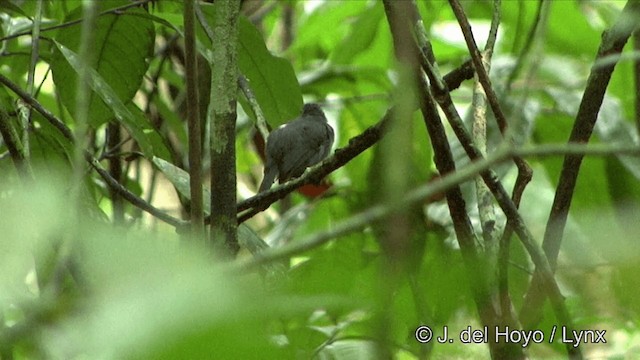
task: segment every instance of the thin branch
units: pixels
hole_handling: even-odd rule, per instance
[[[109,122],[105,128],[106,138],[105,146],[107,147],[106,152],[109,163],[109,172],[112,178],[113,178],[118,182],[122,181],[123,176],[122,155],[118,153],[121,149],[121,139],[120,124],[116,122]],[[113,222],[116,224],[124,224],[125,212],[123,200],[116,191],[110,188],[109,189],[112,206]]]
[[[503,136],[507,136],[508,124],[505,116],[501,108],[497,95],[494,90],[487,71],[483,65],[482,56],[477,48],[471,27],[465,14],[458,0],[449,0],[452,9],[459,23],[469,50],[479,80],[484,90],[501,132]],[[516,157],[514,160],[518,170],[518,176],[513,191],[512,197],[515,204],[519,205],[521,197],[527,185],[530,181],[532,177],[532,171],[529,165],[522,159]],[[513,141],[510,134],[508,138]]]
[[[195,0],[185,0],[184,5],[184,24],[185,58],[187,106],[188,129],[189,133],[189,166],[190,184],[191,214],[191,227],[192,233],[195,238],[201,238],[204,234],[204,216],[202,178],[202,149],[201,124],[199,110],[199,97],[197,85],[197,53],[195,43],[195,17],[194,4]]]
[[[244,75],[240,74],[238,77],[238,86],[242,91],[249,103],[256,117],[256,126],[262,137],[265,143],[269,133],[266,120],[259,104],[250,86],[248,79]]]
[[[90,153],[85,152],[85,159],[96,171],[104,180],[108,186],[133,205],[145,211],[168,224],[169,224],[177,228],[182,228],[188,224],[188,222],[175,218],[167,214],[148,203],[141,198],[134,194],[110,176],[110,175],[101,165],[98,160],[93,157]]]
[[[532,24],[528,31],[525,43],[522,49],[519,53],[516,63],[509,75],[505,88],[507,93],[511,90],[512,85],[521,69],[523,65],[525,60],[530,53],[538,28],[541,23],[543,7],[545,3],[545,0],[538,0],[538,5],[534,19]],[[520,38],[518,33],[516,33],[516,38]],[[520,13],[524,12],[523,8],[521,8]],[[515,48],[513,50],[515,53]]]
[[[0,82],[20,97],[24,101],[42,115],[53,126],[60,131],[63,136],[68,140],[73,141],[73,133],[67,126],[67,125],[46,109],[32,96],[26,92],[2,74],[0,74]]]
[[[640,57],[637,57],[634,63],[634,69],[635,91],[634,97],[635,103],[635,118],[636,130],[640,139]],[[633,37],[633,50],[636,54],[640,54],[640,29],[634,32]]]
[[[71,197],[75,211],[80,218],[83,214],[81,210],[81,189],[83,188],[84,166],[84,153],[88,147],[89,143],[89,115],[91,98],[90,83],[89,85],[90,72],[93,67],[96,60],[95,52],[91,50],[94,45],[94,40],[98,10],[99,4],[91,2],[82,2],[82,17],[80,41],[78,53],[79,68],[77,70],[78,75],[76,88],[74,121],[75,119],[74,136],[76,142],[74,143],[72,168],[73,174]]]
[[[501,0],[493,0],[493,12],[491,24],[489,33],[486,44],[484,49],[486,58],[490,59],[493,53],[497,40],[497,36],[500,23],[501,19]],[[485,69],[488,73],[489,68]],[[487,59],[484,60],[488,62]]]
[[[479,176],[475,181],[476,196],[483,237],[485,240],[485,251],[486,255],[485,260],[489,268],[493,268],[497,257],[498,249],[498,230],[496,226],[495,210],[490,190]],[[483,155],[486,155],[487,147],[487,138],[486,95],[480,83],[476,78],[473,91],[472,106],[473,112],[472,133],[473,141]],[[489,34],[482,59],[483,66],[488,73],[490,69],[493,50],[496,42],[500,19],[500,0],[494,0],[494,10]],[[494,279],[495,274],[492,272],[487,275]]]
[[[23,147],[17,132],[10,122],[10,118],[6,110],[2,108],[2,104],[0,104],[0,135],[4,139],[4,143],[7,148],[18,173],[22,181],[26,184],[30,183],[33,178],[32,170],[28,161],[25,156]]]
[[[36,12],[32,30],[31,45],[31,55],[27,80],[27,92],[30,94],[35,96],[34,86],[36,66],[39,58],[40,30],[42,15],[42,0],[37,0],[35,12]],[[31,109],[26,106],[26,113],[23,119],[22,124],[23,131],[22,142],[23,154],[28,162],[30,152],[29,131],[31,120]]]

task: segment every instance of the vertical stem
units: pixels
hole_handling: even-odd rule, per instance
[[[640,138],[640,58],[636,58],[634,62],[634,68],[635,90],[635,120],[637,131]],[[633,50],[636,55],[640,54],[640,29],[633,32]]]
[[[0,103],[0,134],[8,150],[13,162],[22,181],[26,184],[33,180],[33,174],[27,160],[25,159],[23,146],[17,132],[11,123],[10,118],[6,110],[5,110]]]
[[[98,5],[96,1],[92,0],[83,0],[83,15],[80,44],[78,55],[81,69],[78,74],[78,82],[76,100],[76,110],[75,117],[76,125],[73,138],[77,140],[74,150],[74,157],[73,168],[74,170],[72,199],[77,207],[78,215],[82,215],[80,195],[83,184],[85,160],[85,150],[88,144],[89,137],[87,135],[89,110],[92,91],[89,84],[89,70],[94,62],[94,58],[92,49],[94,37],[94,32],[98,9]]]
[[[210,240],[214,248],[223,246],[229,255],[234,254],[239,250],[237,239],[236,196],[236,170],[235,143],[237,81],[238,74],[237,63],[237,43],[240,0],[218,1],[214,3],[215,11],[215,24],[213,32],[213,63],[209,111],[211,122],[210,151],[211,157],[211,225]]]
[[[39,58],[39,51],[40,29],[42,14],[42,0],[38,0],[36,4],[36,10],[32,33],[31,56],[27,81],[27,92],[33,96],[35,95],[34,86],[36,66]],[[24,158],[28,161],[30,154],[29,135],[29,131],[31,116],[31,108],[27,106],[26,108],[26,115],[23,120],[23,124],[22,145]]]
[[[122,161],[119,155],[121,144],[120,124],[116,122],[110,122],[107,127],[107,152],[109,155],[109,173],[118,182],[123,183],[123,175]],[[110,195],[112,206],[113,222],[116,224],[122,224],[124,221],[124,203],[123,199],[115,189],[109,188]]]
[[[187,84],[187,110],[189,137],[189,168],[190,178],[191,218],[192,233],[195,238],[201,238],[204,232],[203,194],[202,183],[202,160],[201,137],[201,126],[199,112],[199,98],[196,73],[197,73],[197,54],[195,44],[195,19],[194,0],[185,0],[184,9],[185,51],[186,78]]]

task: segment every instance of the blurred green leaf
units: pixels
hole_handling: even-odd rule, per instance
[[[144,129],[144,125],[139,117],[137,119],[135,116],[120,99],[110,86],[106,82],[95,70],[88,68],[90,86],[102,99],[104,103],[110,106],[115,116],[129,131],[138,143],[147,157],[153,156],[153,149],[146,136]],[[76,54],[61,44],[56,42],[57,47],[61,53],[76,72],[81,71],[81,64]]]
[[[99,87],[94,85],[91,97],[90,112],[90,124],[95,127],[99,126],[112,118],[115,112],[116,116],[122,116],[115,107],[116,101],[124,104],[129,103],[139,88],[148,66],[147,58],[153,54],[155,33],[153,23],[149,20],[129,13],[143,13],[142,9],[130,9],[125,12],[99,16],[94,31],[94,42],[101,45],[92,55],[96,58],[95,69],[96,74],[101,79]],[[75,114],[76,98],[78,78],[77,73],[78,69],[70,63],[68,52],[77,53],[81,37],[80,24],[72,26],[67,26],[59,30],[55,38],[58,49],[54,54],[51,63],[55,83],[58,88],[62,101],[72,114]],[[80,17],[82,9],[78,8],[67,17],[67,21],[74,20]],[[111,89],[110,95],[105,95],[105,88]],[[61,47],[70,50],[63,54]],[[114,6],[118,3],[112,2],[108,4]]]

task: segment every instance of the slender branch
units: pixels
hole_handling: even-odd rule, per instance
[[[520,51],[515,65],[511,71],[507,80],[505,88],[507,93],[509,92],[515,80],[532,48],[533,42],[538,29],[541,23],[543,6],[545,4],[545,0],[538,0],[538,4],[533,22],[527,34],[525,43],[521,51]],[[519,12],[521,15],[524,11],[521,7]],[[517,32],[515,39],[521,38]],[[513,52],[517,51],[514,44]]]
[[[0,82],[20,97],[24,101],[39,113],[53,126],[60,131],[63,136],[68,140],[73,141],[73,133],[67,126],[67,125],[46,109],[31,95],[23,90],[5,76],[0,73]]]
[[[77,70],[78,75],[76,89],[74,121],[75,119],[74,136],[76,140],[73,153],[73,161],[72,166],[73,174],[71,198],[75,207],[76,214],[80,219],[83,214],[81,210],[81,190],[83,186],[84,168],[84,151],[88,148],[89,138],[87,135],[89,131],[89,115],[91,98],[90,93],[89,74],[97,59],[93,50],[96,25],[99,4],[95,2],[90,1],[82,3],[82,19],[80,41],[78,53],[79,67]]]
[[[635,118],[636,130],[640,139],[640,57],[637,57],[634,63],[634,77],[635,91],[634,95],[635,105]],[[633,37],[633,49],[636,54],[640,54],[640,28],[634,32]]]
[[[31,45],[31,55],[27,80],[27,92],[32,95],[35,95],[35,90],[34,86],[36,66],[39,58],[40,30],[42,15],[42,0],[37,0],[36,5],[36,12],[32,30]],[[23,154],[28,162],[30,152],[29,131],[31,120],[31,110],[29,107],[25,107],[26,113],[22,122],[23,133],[22,142]]]
[[[240,74],[238,77],[238,86],[242,91],[249,103],[256,117],[256,126],[262,137],[265,143],[269,133],[266,120],[259,104],[250,86],[248,79],[244,75]]]
[[[479,176],[475,181],[476,196],[483,237],[485,241],[485,251],[486,255],[485,260],[489,268],[493,268],[497,257],[498,248],[497,235],[497,231],[494,205],[492,201],[492,196],[487,186]],[[473,140],[481,154],[486,155],[487,147],[487,138],[486,95],[481,84],[476,78],[474,84],[472,103],[473,114],[472,131]],[[500,19],[500,0],[494,0],[494,11],[489,34],[482,57],[482,61],[485,71],[489,72],[491,65],[491,59],[497,36]],[[486,274],[493,279],[496,274],[492,273]]]
[[[29,163],[25,158],[24,150],[17,132],[10,122],[10,118],[6,110],[2,108],[2,104],[0,104],[0,133],[8,150],[12,160],[22,181],[29,184],[33,178],[33,174]]]
[[[197,55],[195,43],[195,21],[194,0],[185,0],[184,6],[185,63],[186,75],[187,111],[189,138],[189,166],[190,184],[191,214],[191,227],[194,238],[201,238],[204,234],[204,216],[202,178],[202,155],[201,124],[199,110],[199,97],[197,85]]]
[[[96,171],[103,179],[109,187],[117,192],[121,196],[134,206],[135,206],[145,211],[168,224],[169,224],[177,228],[182,228],[188,224],[188,222],[175,218],[156,208],[141,198],[134,194],[110,176],[110,175],[102,166],[98,160],[93,157],[90,153],[85,152],[85,159]]]
[[[474,38],[472,30],[464,11],[458,0],[449,0],[452,9],[459,23],[464,36],[467,47],[471,56],[474,67],[479,80],[483,87],[492,110],[495,116],[502,134],[505,134],[508,126],[506,118],[501,108],[496,94],[493,90],[493,87],[487,71],[483,65],[482,55],[478,49]]]
[[[106,136],[106,152],[109,163],[109,172],[112,178],[118,182],[122,181],[124,173],[122,163],[122,158],[120,153],[121,147],[121,139],[120,124],[116,122],[109,122],[105,128]],[[123,200],[115,189],[109,188],[112,205],[113,220],[115,224],[123,224],[125,212]]]
[[[452,9],[459,23],[469,50],[479,80],[485,92],[487,99],[498,124],[498,126],[503,136],[507,136],[508,124],[505,116],[501,108],[497,95],[494,90],[487,71],[483,65],[482,56],[477,48],[471,27],[465,14],[458,0],[449,0]],[[515,204],[519,205],[521,197],[527,185],[530,181],[532,177],[532,171],[529,165],[522,159],[516,157],[514,160],[518,170],[518,176],[514,187],[512,197]],[[510,134],[508,137],[512,142],[513,140]]]

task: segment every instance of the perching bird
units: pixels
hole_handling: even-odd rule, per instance
[[[314,103],[304,105],[303,112],[301,116],[290,122],[281,126],[268,135],[266,147],[266,163],[264,171],[264,177],[259,189],[262,192],[269,189],[277,177],[280,183],[299,176],[303,174],[306,168],[320,162],[328,155],[334,140],[334,133],[319,105]]]

